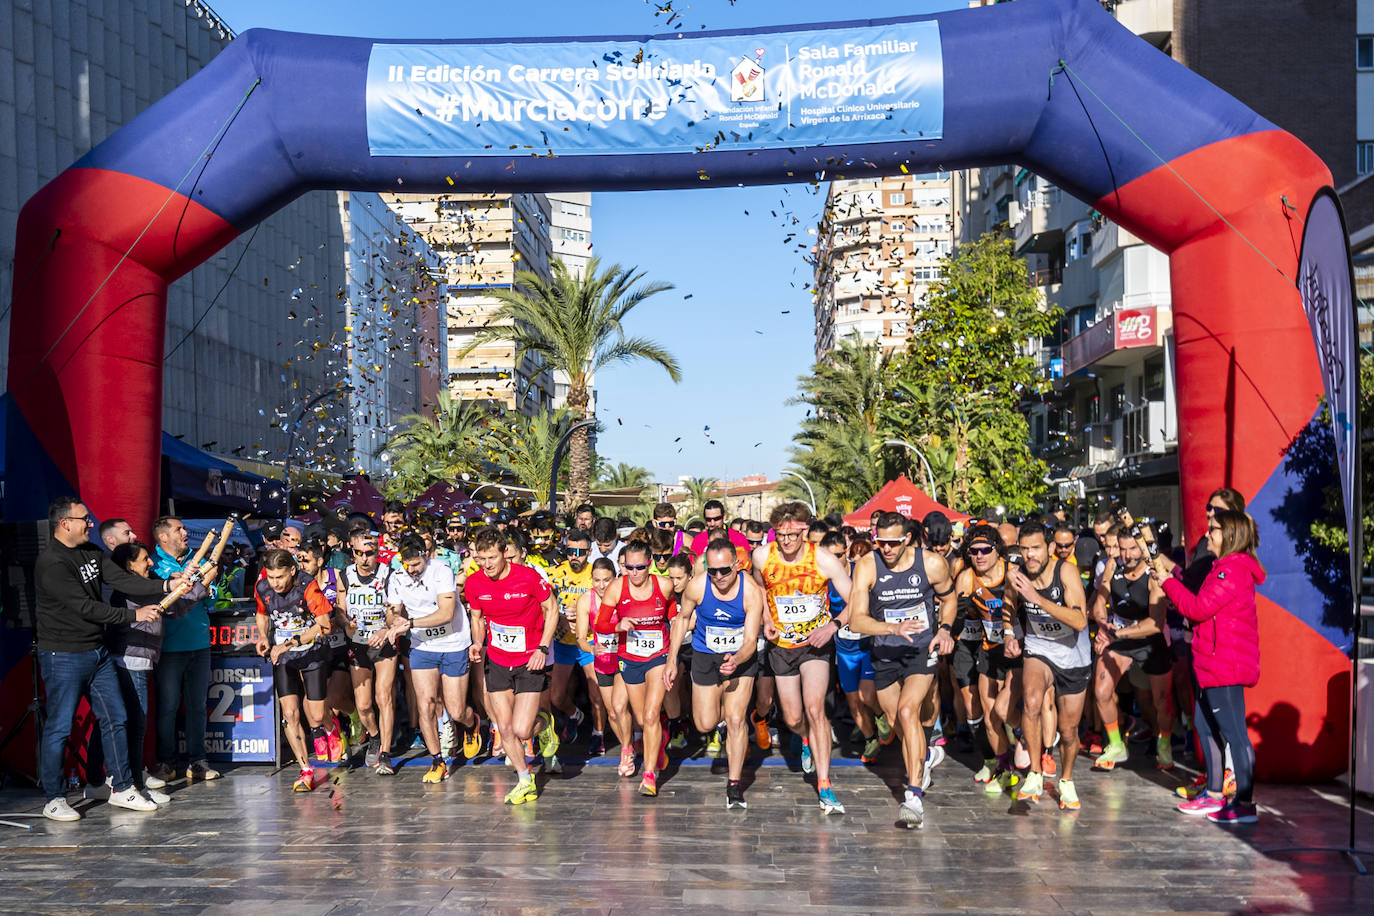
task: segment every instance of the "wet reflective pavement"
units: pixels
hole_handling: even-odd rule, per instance
[[[281,914],[487,911],[648,913],[705,909],[762,912],[1138,913],[1151,911],[1374,913],[1374,886],[1337,854],[1275,854],[1262,850],[1290,844],[1344,844],[1348,820],[1341,786],[1260,786],[1261,823],[1229,829],[1177,813],[1172,789],[1189,774],[1156,774],[1145,759],[1109,774],[1080,771],[1076,780],[1084,808],[1066,815],[1048,797],[1036,805],[989,797],[971,779],[970,760],[946,760],[926,798],[927,825],[915,832],[896,827],[895,746],[877,769],[838,765],[831,776],[847,814],[825,817],[817,807],[814,783],[778,761],[746,772],[747,812],[724,810],[724,780],[704,760],[670,765],[656,799],[642,799],[612,765],[565,765],[565,774],[544,779],[539,801],[516,809],[501,804],[515,777],[504,765],[459,766],[444,785],[424,786],[418,765],[387,779],[365,770],[330,772],[330,782],[308,795],[291,792],[292,770],[268,777],[266,768],[240,767],[214,783],[171,786],[172,803],[154,815],[121,811],[95,799],[80,804],[86,819],[73,825],[27,818],[31,831],[0,826],[0,911],[32,913],[145,911],[206,914],[274,909]],[[13,789],[0,793],[0,814],[40,810],[37,792]],[[1374,812],[1366,799],[1357,823],[1363,846],[1374,845]]]

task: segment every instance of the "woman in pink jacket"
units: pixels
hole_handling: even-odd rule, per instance
[[[1154,572],[1160,577],[1163,590],[1181,614],[1194,623],[1192,649],[1194,670],[1200,691],[1195,708],[1195,723],[1206,759],[1208,783],[1206,793],[1178,808],[1188,814],[1205,814],[1209,820],[1224,824],[1253,823],[1258,819],[1253,799],[1254,750],[1248,735],[1243,689],[1258,683],[1260,659],[1255,591],[1265,580],[1265,572],[1257,558],[1258,534],[1252,518],[1244,512],[1221,510],[1208,515],[1207,546],[1218,559],[1195,595],[1184,586],[1173,563],[1162,555],[1154,560]],[[1225,803],[1222,790],[1224,766],[1222,742],[1231,750],[1237,791],[1232,803]]]

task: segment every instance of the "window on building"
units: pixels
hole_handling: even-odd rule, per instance
[[[1363,175],[1374,171],[1374,141],[1361,141],[1357,143],[1357,174]]]
[[[889,232],[892,234],[901,234],[906,232],[906,226],[905,222],[897,220],[889,222]]]
[[[585,242],[587,238],[585,230],[562,227],[559,230],[561,238],[568,241],[577,242]]]
[[[587,209],[585,205],[564,201],[560,201],[560,209],[562,213],[574,216],[583,217],[587,215]]]
[[[900,192],[890,192],[888,196],[888,201],[889,205],[900,206],[905,203],[905,193],[898,191]]]
[[[1152,401],[1163,401],[1165,396],[1165,363],[1164,358],[1161,354],[1146,359],[1143,366],[1142,390],[1145,400]]]
[[[1109,413],[1108,419],[1117,419],[1122,416],[1125,408],[1125,384],[1112,387],[1109,393],[1108,405]]]
[[[1359,35],[1357,39],[1357,70],[1374,70],[1374,35]]]

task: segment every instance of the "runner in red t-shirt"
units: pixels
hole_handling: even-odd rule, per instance
[[[642,730],[644,755],[644,774],[639,790],[641,795],[653,797],[657,794],[656,772],[666,764],[666,754],[661,719],[665,687],[662,679],[654,669],[666,664],[669,641],[668,626],[676,612],[672,584],[667,578],[648,574],[651,552],[647,542],[635,540],[625,546],[619,559],[624,575],[608,587],[598,610],[595,626],[597,633],[620,632],[619,667],[614,689],[617,694],[626,694],[632,711]],[[624,774],[625,754],[632,749],[622,749],[622,770]]]
[[[484,528],[473,539],[472,550],[479,569],[468,577],[463,587],[463,597],[472,615],[472,662],[481,662],[484,648],[487,656],[485,671],[487,709],[499,733],[508,759],[520,779],[504,800],[519,805],[537,798],[537,791],[526,761],[523,742],[536,734],[535,723],[539,721],[540,754],[547,759],[557,753],[558,741],[551,714],[539,710],[541,696],[549,685],[548,651],[559,620],[558,603],[547,583],[531,567],[510,563],[506,557],[507,538],[495,528]]]

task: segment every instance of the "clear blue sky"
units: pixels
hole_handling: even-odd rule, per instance
[[[598,447],[604,458],[646,466],[657,481],[672,482],[681,474],[729,479],[761,472],[774,479],[785,464],[790,439],[804,411],[785,402],[796,394],[796,377],[809,369],[813,357],[811,270],[805,259],[825,193],[805,185],[600,194],[593,196],[593,244],[602,261],[642,268],[649,278],[678,287],[638,307],[629,332],[654,337],[673,351],[683,366],[683,380],[675,386],[660,369],[638,366],[616,368],[598,375],[598,415],[606,426]],[[236,32],[255,27],[384,38],[536,37],[678,33],[913,15],[968,6],[964,0],[858,0],[844,5],[816,0],[699,0],[689,5],[668,0],[525,0],[519,3],[481,3],[441,0],[210,0],[210,4]]]

